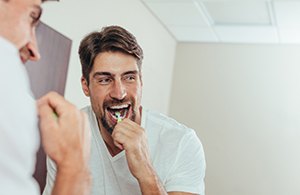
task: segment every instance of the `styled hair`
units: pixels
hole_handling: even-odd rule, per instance
[[[93,32],[89,34],[82,40],[80,44],[78,53],[80,58],[82,69],[82,75],[86,80],[89,85],[89,75],[92,69],[95,59],[97,55],[103,52],[121,52],[133,56],[137,61],[137,63],[140,73],[141,69],[143,57],[143,51],[139,44],[138,44],[136,39],[134,35],[133,35],[125,29],[119,26],[108,26],[103,28],[102,28],[100,32]]]

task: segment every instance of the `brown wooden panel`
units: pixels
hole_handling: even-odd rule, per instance
[[[28,72],[32,91],[36,99],[37,99],[44,95],[50,91],[55,91],[62,95],[64,95],[67,74],[70,55],[72,42],[71,40],[58,32],[47,25],[41,22],[37,28],[37,37],[38,45],[40,50],[41,58],[38,62],[29,62],[25,64],[25,66]],[[44,189],[46,180],[46,159],[45,154],[41,146],[37,154],[37,162],[35,171],[34,176],[37,180],[40,186],[41,192]]]
[[[70,55],[72,41],[69,39],[45,24],[41,22],[37,28],[37,39],[40,51],[41,56],[41,60],[37,62],[29,62],[25,64],[27,70],[30,78],[31,87],[34,94],[37,99],[51,90],[56,91],[62,95],[64,94],[67,73]]]

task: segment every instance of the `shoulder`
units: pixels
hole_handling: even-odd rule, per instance
[[[194,130],[181,123],[174,119],[161,113],[155,111],[149,110],[145,110],[144,112],[145,116],[142,117],[145,117],[145,126],[150,128],[154,126],[157,128],[159,128],[162,130],[166,131],[170,131],[178,133],[182,135],[185,134],[193,133],[194,131]]]
[[[162,141],[165,143],[169,142],[172,143],[181,144],[188,143],[193,145],[195,144],[200,146],[201,148],[201,143],[199,139],[194,130],[194,129],[190,128],[183,124],[168,116],[164,115],[164,114],[149,110],[145,110],[143,113],[145,118],[144,117],[145,122],[144,127],[145,128],[149,138],[154,140],[152,141]]]
[[[92,117],[93,115],[93,111],[90,105],[89,105],[87,106],[86,106],[82,108],[81,107],[81,111],[85,112],[89,117]]]
[[[97,120],[94,112],[91,106],[89,105],[85,107],[80,110],[84,112],[88,115],[88,117],[91,127],[96,129],[97,132],[98,130]]]
[[[89,105],[87,106],[86,106],[80,109],[83,111],[87,113],[91,110],[91,106]]]

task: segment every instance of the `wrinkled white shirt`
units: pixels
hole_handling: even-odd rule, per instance
[[[33,176],[36,160],[36,153],[38,149],[39,139],[37,124],[37,119],[36,106],[29,86],[29,82],[25,68],[20,60],[18,51],[13,44],[0,37],[0,88],[1,92],[0,99],[0,195],[34,195],[39,194],[39,188]]]
[[[178,191],[196,194],[205,195],[205,188],[204,181],[206,165],[203,147],[194,130],[187,127],[166,116],[143,108],[141,125],[145,130],[148,142],[152,164],[163,185],[167,192]],[[102,138],[95,115],[90,106],[83,109],[88,115],[92,132],[90,169],[92,174],[92,195],[141,195],[141,191],[138,182],[131,174],[127,163],[126,156],[124,151],[113,157],[110,154]],[[54,184],[56,173],[56,168],[55,163],[48,158],[47,161],[47,183],[43,195],[50,195]]]

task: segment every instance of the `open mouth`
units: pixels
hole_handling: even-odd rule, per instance
[[[115,121],[122,120],[127,117],[130,106],[129,104],[121,104],[123,105],[118,105],[107,107],[107,111],[109,112],[113,119],[117,120]]]

